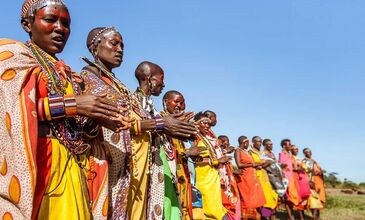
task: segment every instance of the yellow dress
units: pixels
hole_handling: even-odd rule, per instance
[[[257,169],[256,172],[257,177],[264,192],[264,194],[266,202],[264,206],[264,207],[272,209],[275,209],[277,205],[278,201],[278,197],[277,193],[273,190],[268,177],[267,173],[265,169]],[[256,150],[252,149],[251,148],[250,153],[255,163],[260,163],[261,161],[260,156],[261,152],[257,152]]]
[[[148,200],[147,189],[149,178],[148,169],[149,171],[149,158],[148,158],[151,139],[150,134],[146,132],[143,132],[142,135],[132,135],[132,154],[134,151],[135,155],[132,155],[131,162],[131,174],[132,174],[128,197],[128,216],[130,220],[138,220],[147,218],[147,202]],[[140,119],[138,115],[131,111],[132,117]],[[133,162],[134,158],[136,159],[135,163]],[[133,175],[138,172],[138,175]]]
[[[60,143],[57,138],[50,138],[52,149],[50,179],[42,200],[38,215],[38,219],[92,219],[88,202],[87,175],[86,170],[88,170],[88,161],[86,155],[80,155],[79,160],[67,150],[65,146]],[[66,94],[73,94],[74,92],[70,83],[68,82],[66,86]],[[86,169],[81,169],[78,163],[79,163]]]
[[[216,219],[220,220],[224,217],[227,212],[222,203],[220,180],[219,174],[217,168],[213,167],[212,165],[206,164],[199,165],[195,163],[196,177],[196,185],[198,189],[202,194],[203,211],[205,215],[205,219]],[[211,158],[209,150],[206,150],[201,152],[200,156],[204,158]],[[205,144],[205,142],[200,140],[197,145],[198,146],[207,148],[211,147]]]

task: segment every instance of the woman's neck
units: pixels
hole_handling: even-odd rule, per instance
[[[95,63],[97,64],[104,69],[110,72],[111,74],[112,72],[112,68],[109,67],[99,60],[97,59],[95,59]]]

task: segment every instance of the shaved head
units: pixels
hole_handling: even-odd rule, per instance
[[[164,73],[161,67],[158,65],[148,61],[142,61],[137,67],[135,71],[135,76],[137,79],[139,83],[146,81],[151,77],[157,74],[162,74]]]

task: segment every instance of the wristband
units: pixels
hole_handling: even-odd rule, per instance
[[[45,121],[44,108],[43,98],[40,98],[38,101],[37,105],[38,119],[38,120],[43,121]]]
[[[46,97],[43,99],[44,105],[43,104],[44,108],[45,118],[48,120],[46,121],[50,121],[52,120],[49,107],[49,102],[48,97]]]
[[[77,106],[76,99],[74,94],[67,94],[69,95],[64,95],[64,99],[65,113],[67,117],[73,117],[77,115]]]
[[[137,135],[141,135],[142,134],[141,127],[141,120],[137,120]]]
[[[219,164],[219,161],[216,159],[212,159],[211,162],[212,165],[215,166]]]
[[[155,123],[155,130],[160,131],[162,131],[164,128],[164,122],[163,118],[159,115],[158,115],[154,117]]]
[[[52,120],[53,119],[59,119],[65,117],[65,107],[63,95],[51,95],[53,96],[49,96],[49,107]]]

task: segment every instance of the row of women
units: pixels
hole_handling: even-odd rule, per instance
[[[87,64],[78,75],[56,55],[62,52],[70,34],[70,14],[63,0],[25,0],[21,13],[21,25],[31,38],[24,44],[12,39],[0,39],[0,119],[4,125],[0,127],[0,216],[5,219],[240,219],[242,206],[248,210],[265,207],[274,210],[273,202],[266,197],[256,203],[254,198],[246,197],[254,194],[260,199],[258,188],[262,182],[244,182],[265,178],[266,161],[259,156],[245,157],[246,147],[235,151],[239,170],[233,170],[228,153],[233,151],[226,136],[217,138],[210,128],[216,124],[216,115],[210,111],[196,114],[185,111],[184,95],[176,91],[168,91],[163,97],[164,110],[158,113],[150,96],[159,96],[164,86],[164,71],[159,65],[145,61],[137,66],[135,73],[139,86],[133,94],[115,75],[112,70],[122,64],[124,46],[121,34],[113,27],[93,28],[87,37],[86,45],[94,59],[82,58]]]
[[[293,210],[297,211],[301,220],[305,220],[304,210],[310,210],[314,220],[319,218],[319,211],[324,208],[325,200],[325,194],[323,178],[324,171],[312,157],[312,152],[308,147],[303,150],[306,159],[301,160],[298,156],[298,148],[291,144],[290,139],[282,139],[281,144],[282,150],[279,154],[279,159],[277,160],[273,152],[273,142],[269,139],[262,140],[259,136],[252,137],[252,146],[249,146],[249,138],[242,136],[238,138],[239,147],[235,152],[236,165],[239,169],[236,176],[237,187],[239,192],[241,205],[241,217],[244,219],[276,219],[276,214],[281,204],[285,206],[288,215],[288,219],[293,220],[295,219]],[[263,144],[264,149],[260,150]]]

